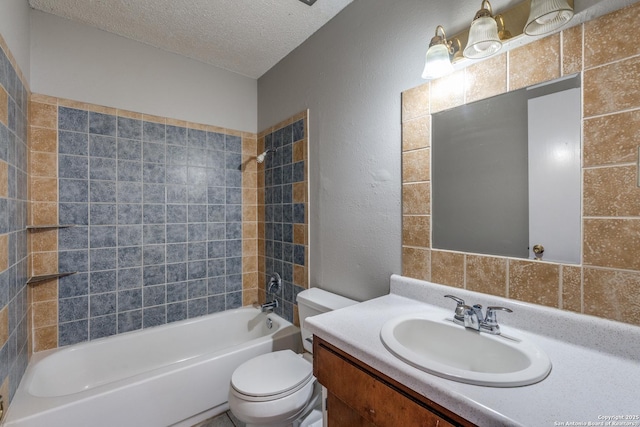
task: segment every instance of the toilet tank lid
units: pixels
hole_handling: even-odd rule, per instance
[[[320,311],[331,311],[359,303],[357,301],[317,288],[310,288],[300,292],[297,296],[297,300],[299,304],[301,303]]]

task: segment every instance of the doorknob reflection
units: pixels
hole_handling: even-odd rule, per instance
[[[533,248],[534,255],[537,260],[541,260],[544,252],[544,246],[540,244],[536,244]]]

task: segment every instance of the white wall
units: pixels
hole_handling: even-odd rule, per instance
[[[355,0],[325,26],[258,80],[258,126],[260,130],[309,107],[310,235],[310,284],[359,300],[374,298],[389,292],[389,274],[401,272],[401,92],[424,83],[420,77],[428,44],[438,23],[451,23],[454,16],[462,23],[448,27],[453,34],[464,27],[480,5],[473,2],[451,9],[450,2],[430,2],[423,0]]]
[[[257,132],[257,81],[253,79],[171,53],[91,27],[31,9],[31,92],[155,115],[214,125],[249,132]]]
[[[4,39],[28,82],[30,81],[30,31],[29,18],[30,8],[27,0],[0,0],[0,33]]]
[[[260,130],[309,107],[310,237],[310,284],[359,300],[369,299],[389,292],[389,274],[401,272],[401,91],[422,84],[420,77],[427,45],[433,30],[426,25],[427,3],[423,0],[356,0],[303,44],[258,80],[258,126]]]

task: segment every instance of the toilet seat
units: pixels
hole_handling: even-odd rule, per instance
[[[283,350],[258,356],[242,364],[232,373],[231,386],[232,393],[243,400],[261,402],[279,399],[295,393],[306,386],[313,378],[313,370],[312,365],[300,355],[290,350]]]

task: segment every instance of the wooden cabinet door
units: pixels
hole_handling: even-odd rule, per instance
[[[329,427],[395,427],[402,426],[435,427],[472,426],[474,425],[389,378],[314,336],[314,373],[319,382],[328,389],[329,395],[327,406]]]

